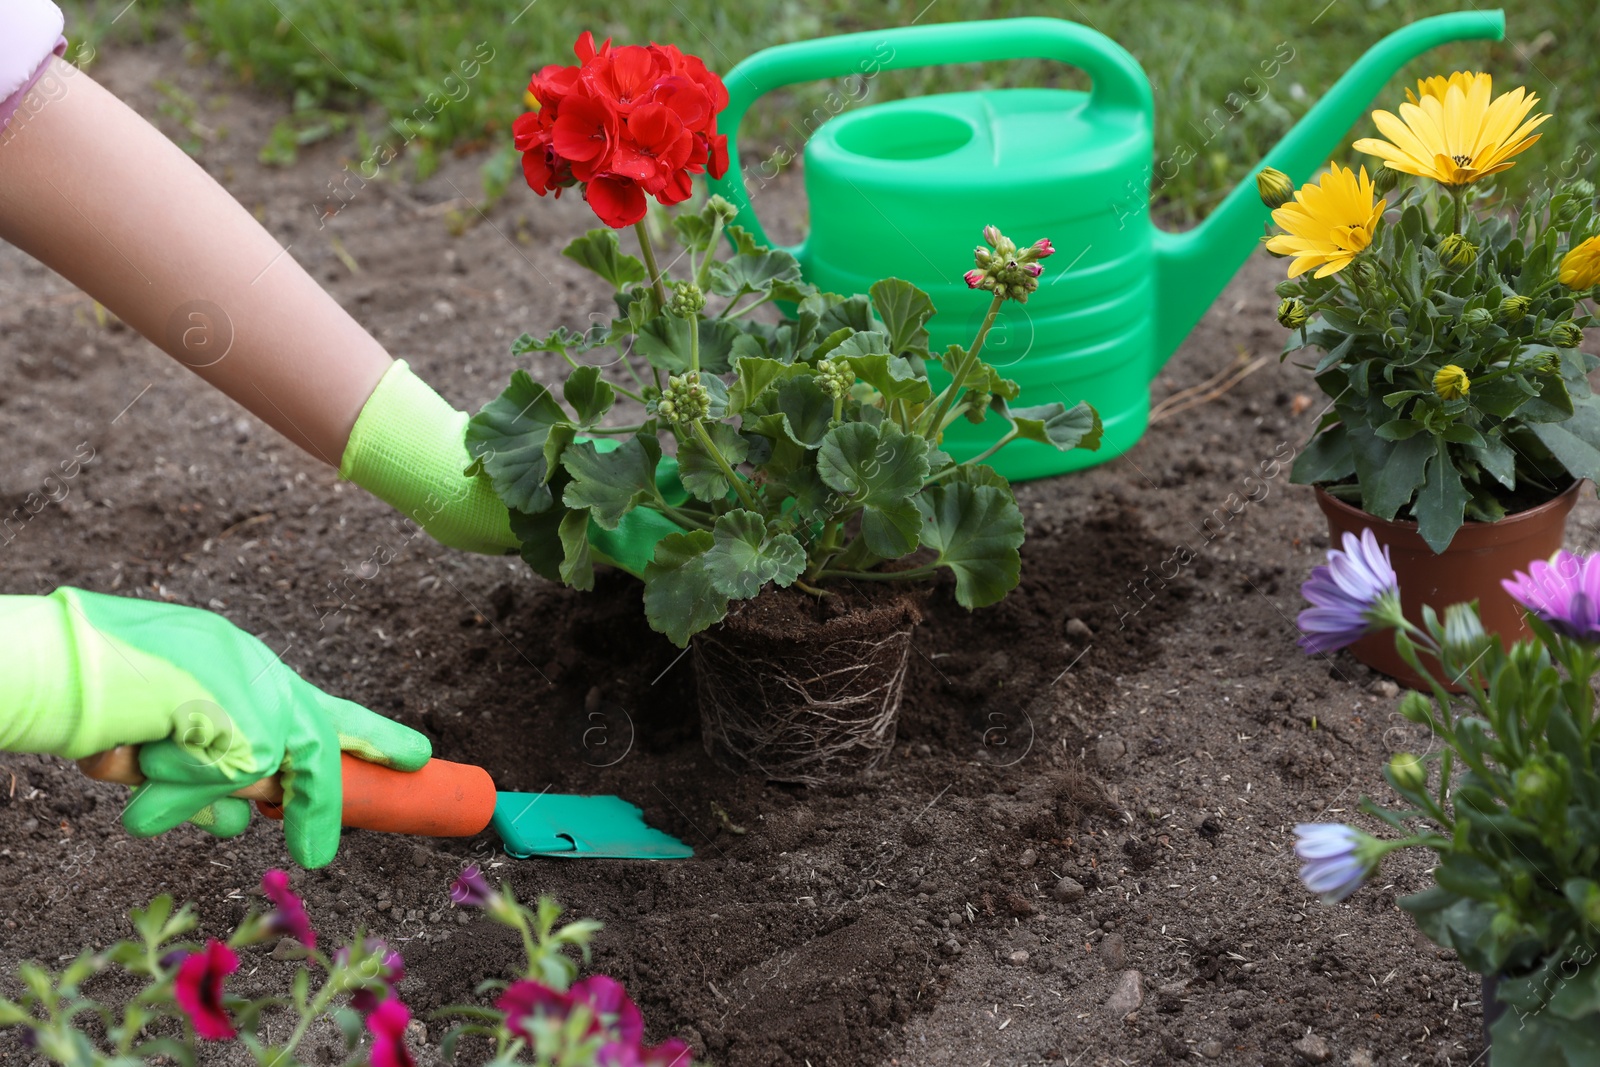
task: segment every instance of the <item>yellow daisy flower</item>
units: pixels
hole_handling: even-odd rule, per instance
[[[1443,400],[1458,400],[1466,397],[1470,391],[1470,378],[1460,366],[1448,363],[1439,369],[1433,379],[1434,392]]]
[[[1274,253],[1295,256],[1287,275],[1291,279],[1315,267],[1317,279],[1333,274],[1347,266],[1369,244],[1387,202],[1381,199],[1374,203],[1374,188],[1364,166],[1359,174],[1335,164],[1314,184],[1305,184],[1295,194],[1293,201],[1273,211],[1272,219],[1285,233],[1272,237],[1265,246]]]
[[[1567,288],[1575,290],[1585,290],[1600,283],[1600,235],[1585,240],[1571,249],[1563,258],[1560,265],[1559,280]]]
[[[1487,92],[1492,93],[1492,76],[1486,73],[1459,71],[1447,76],[1436,76],[1418,79],[1415,93],[1408,87],[1406,94],[1408,101],[1413,104],[1418,104],[1421,97],[1431,96],[1441,101],[1445,99],[1449,87],[1453,85],[1458,86],[1465,93],[1469,93],[1473,85],[1481,79]]]
[[[1446,186],[1462,186],[1512,167],[1511,159],[1540,139],[1533,131],[1550,116],[1541,114],[1523,121],[1539,99],[1520,86],[1491,100],[1492,80],[1486,75],[1459,79],[1454,75],[1446,82],[1442,98],[1424,83],[1424,91],[1416,103],[1401,103],[1398,115],[1380,110],[1372,112],[1373,121],[1389,141],[1366,137],[1355,142],[1355,150],[1383,158],[1392,169],[1438,181]]]

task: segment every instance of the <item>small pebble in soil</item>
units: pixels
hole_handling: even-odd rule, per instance
[[[1029,953],[1025,950],[1018,949],[1009,954],[1006,961],[1013,966],[1023,966],[1029,961]]]
[[[426,1025],[421,1019],[412,1019],[407,1023],[405,1034],[407,1041],[414,1045],[426,1045],[428,1041],[428,1034]]]
[[[431,861],[431,856],[428,850],[420,847],[415,847],[412,852],[412,861],[415,866],[420,867],[428,867]]]
[[[280,939],[274,947],[270,955],[272,959],[281,961],[290,960],[300,960],[306,958],[307,954],[304,945],[294,938],[286,936]]]
[[[940,947],[941,952],[947,956],[953,956],[957,955],[962,951],[960,946],[955,939],[949,939],[943,943]]]
[[[1360,1047],[1352,1052],[1347,1062],[1347,1067],[1374,1067],[1375,1060],[1370,1050]]]
[[[1086,892],[1085,887],[1078,881],[1070,877],[1063,877],[1056,884],[1053,890],[1053,894],[1057,900],[1066,903],[1074,903],[1084,898]]]
[[[1123,757],[1126,752],[1126,744],[1118,738],[1106,738],[1096,744],[1095,751],[1098,763],[1103,766],[1109,766],[1114,764]]]
[[[1368,693],[1384,699],[1393,699],[1399,695],[1400,689],[1397,683],[1387,678],[1380,678],[1372,682],[1368,687]]]
[[[1018,866],[1022,868],[1032,868],[1036,863],[1038,859],[1038,854],[1036,850],[1030,848],[1023,851],[1018,860]]]
[[[1291,1046],[1299,1062],[1313,1065],[1326,1063],[1331,1057],[1331,1051],[1325,1039],[1315,1034],[1308,1034]]]
[[[1099,952],[1108,967],[1112,969],[1121,969],[1126,963],[1126,952],[1124,938],[1118,934],[1110,934],[1104,938],[1099,947]]]
[[[387,899],[379,899],[376,904],[377,911],[387,911],[392,907],[392,903]]]
[[[1223,1054],[1223,1047],[1221,1042],[1216,1039],[1208,1039],[1199,1043],[1196,1050],[1201,1056],[1207,1059],[1217,1059]]]
[[[1107,1009],[1115,1016],[1120,1018],[1138,1010],[1142,1005],[1143,997],[1142,975],[1137,969],[1128,969],[1121,973],[1111,994],[1106,1003]]]
[[[1092,639],[1093,633],[1089,626],[1081,619],[1074,617],[1068,620],[1065,626],[1065,632],[1067,636],[1076,640],[1085,641]]]

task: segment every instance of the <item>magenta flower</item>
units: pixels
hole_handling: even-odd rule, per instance
[[[985,272],[976,268],[965,273],[963,277],[970,290],[979,288],[985,278]]]
[[[486,906],[495,896],[477,864],[467,866],[452,884],[450,891],[450,897],[455,903],[467,906],[479,907]]]
[[[417,1067],[404,1038],[405,1031],[410,1020],[410,1012],[398,998],[392,997],[382,1002],[367,1018],[366,1025],[372,1036],[372,1047],[370,1057],[371,1067]]]
[[[674,1036],[653,1047],[640,1047],[638,1061],[640,1067],[691,1067],[693,1060],[692,1051],[686,1043]]]
[[[208,941],[204,949],[184,959],[174,979],[174,998],[191,1022],[197,1035],[204,1040],[227,1040],[237,1035],[223,1003],[223,986],[225,978],[239,969],[238,956],[225,944],[213,938]]]
[[[1528,572],[1516,571],[1513,579],[1502,580],[1502,586],[1514,599],[1543,620],[1555,631],[1579,640],[1600,642],[1600,555],[1579,556],[1563,549],[1558,552],[1552,561],[1536,560],[1529,564]]]
[[[1309,890],[1322,896],[1326,903],[1338,903],[1358,890],[1371,871],[1369,863],[1362,858],[1360,846],[1364,835],[1344,824],[1298,824],[1295,829],[1297,839],[1295,850],[1297,857],[1304,861],[1300,871],[1300,877]]]
[[[546,1015],[561,1019],[565,1018],[572,1005],[571,996],[531,979],[524,979],[511,984],[495,1002],[495,1007],[507,1015],[506,1026],[513,1033],[531,1042],[536,1040],[529,1022],[532,1018]]]
[[[608,976],[596,975],[575,982],[567,993],[573,1003],[584,1003],[590,1007],[598,1021],[609,1027],[613,1027],[624,1041],[637,1045],[643,1038],[643,1025],[641,1013],[628,995],[622,983]]]
[[[1363,530],[1360,539],[1348,532],[1343,535],[1343,550],[1329,549],[1327,565],[1318,565],[1301,588],[1302,594],[1313,606],[1298,615],[1297,622],[1302,634],[1298,644],[1306,653],[1316,655],[1332,652],[1350,645],[1367,633],[1386,625],[1398,625],[1401,620],[1397,579],[1389,560],[1388,547],[1380,547],[1370,528]]]
[[[1032,245],[1032,249],[1035,253],[1037,259],[1043,259],[1055,254],[1056,250],[1048,238],[1041,238]]]
[[[388,947],[382,940],[370,938],[365,941],[363,948],[368,960],[362,966],[363,977],[372,981],[351,993],[350,1005],[361,1015],[368,1016],[395,991],[395,987],[404,980],[405,972],[404,960],[396,950]],[[334,962],[337,967],[349,966],[350,947],[343,947],[336,954]]]
[[[266,916],[266,928],[274,933],[291,936],[309,949],[315,948],[317,935],[311,925],[303,901],[289,888],[287,872],[272,868],[264,873],[262,879],[262,889],[274,905],[274,910]]]

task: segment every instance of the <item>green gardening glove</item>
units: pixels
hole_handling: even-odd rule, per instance
[[[327,695],[302,679],[262,642],[208,611],[62,588],[45,597],[0,597],[0,674],[7,682],[0,696],[0,749],[79,758],[123,744],[140,744],[140,767],[148,781],[135,789],[121,818],[126,829],[138,836],[152,836],[190,820],[220,837],[241,833],[250,818],[247,802],[228,794],[275,773],[284,789],[285,836],[291,857],[305,867],[321,867],[333,859],[340,839],[342,800],[340,751],[399,770],[418,770],[432,755],[425,736],[351,702]]]
[[[352,430],[340,466],[340,474],[406,514],[445,547],[492,554],[515,553],[521,546],[511,530],[507,508],[495,495],[486,475],[468,476],[464,472],[473,463],[464,440],[469,415],[457,410],[411,372],[405,361],[396,361],[387,371],[364,406]],[[610,562],[639,577],[652,559],[656,545],[665,535],[683,530],[654,510],[636,507],[615,530],[605,531],[591,521],[589,528],[590,543]],[[679,504],[688,496],[676,477],[676,462],[668,457],[659,464],[658,482],[668,503]]]

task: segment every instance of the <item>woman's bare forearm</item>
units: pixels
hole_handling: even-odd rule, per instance
[[[60,89],[50,99],[37,102],[0,145],[0,235],[72,281],[127,324],[313,455],[337,467],[356,416],[392,360],[376,340],[333,300],[251,215],[177,146],[84,73],[52,58]]]

